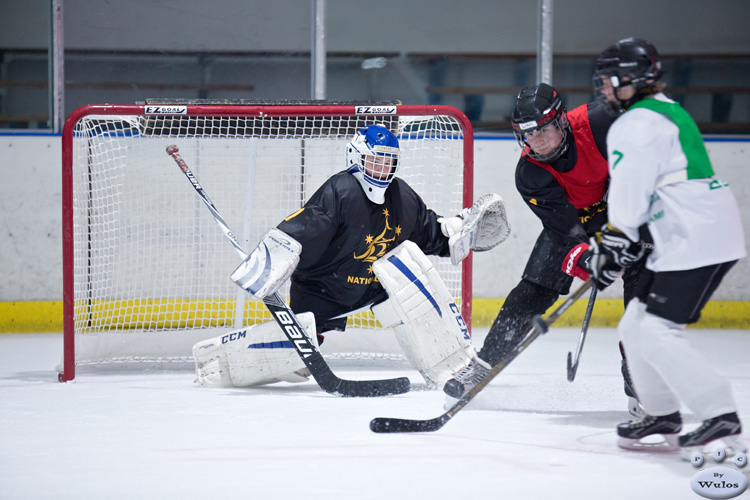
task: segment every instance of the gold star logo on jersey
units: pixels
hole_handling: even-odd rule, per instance
[[[374,238],[370,235],[365,236],[365,242],[368,248],[361,255],[353,254],[354,259],[370,263],[374,262],[387,253],[389,246],[401,232],[400,226],[397,226],[395,230],[390,227],[389,220],[390,213],[387,208],[382,212],[385,217],[385,228],[378,236]]]

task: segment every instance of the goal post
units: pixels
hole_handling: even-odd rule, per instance
[[[360,127],[379,122],[397,134],[402,149],[400,174],[436,213],[450,216],[473,203],[473,132],[467,117],[454,107],[368,103],[286,102],[164,101],[130,105],[90,105],[77,109],[68,118],[62,132],[62,189],[64,348],[60,382],[74,379],[77,367],[102,365],[118,367],[142,366],[160,368],[191,363],[191,348],[195,343],[231,330],[272,319],[266,308],[234,284],[229,276],[239,263],[232,248],[164,149],[175,143],[245,249],[252,250],[266,231],[300,208],[328,177],[346,168],[344,148]],[[471,255],[458,267],[451,266],[450,259],[431,258],[451,292],[460,302],[466,323],[471,324]],[[375,333],[375,344],[356,348],[378,357],[380,326],[368,311],[349,317],[347,329],[355,339],[363,332]],[[288,298],[288,283],[280,292]]]

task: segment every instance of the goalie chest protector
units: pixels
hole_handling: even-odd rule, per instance
[[[527,156],[526,160],[550,172],[561,186],[565,192],[570,203],[577,209],[588,207],[602,200],[606,192],[608,183],[608,161],[599,151],[594,140],[589,122],[587,105],[584,104],[568,112],[567,116],[570,123],[577,153],[576,164],[572,169],[566,172],[559,172],[548,164],[534,160]]]

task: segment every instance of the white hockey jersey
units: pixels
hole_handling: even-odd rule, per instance
[[[609,221],[612,226],[622,231],[633,241],[639,241],[638,228],[646,222],[654,241],[654,249],[647,260],[647,268],[655,272],[687,270],[739,259],[746,255],[743,230],[738,205],[727,183],[715,177],[699,131],[693,120],[679,105],[662,94],[658,94],[653,98],[642,100],[617,119],[608,132],[607,140],[608,156],[611,179],[608,200]]]

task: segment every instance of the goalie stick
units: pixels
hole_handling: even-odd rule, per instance
[[[573,382],[575,378],[581,354],[585,340],[592,313],[598,290],[598,287],[593,287],[589,299],[586,312],[584,318],[581,333],[580,333],[575,355],[575,359],[573,359],[573,354],[568,351],[567,364],[567,379],[569,382]]]
[[[310,339],[289,307],[277,292],[263,300],[263,301],[321,389],[328,393],[351,397],[373,397],[407,393],[410,389],[410,381],[406,377],[378,380],[344,380],[334,374],[318,349]],[[188,179],[229,241],[243,260],[248,256],[180,154],[177,145],[171,145],[166,148],[167,154],[171,156]]]
[[[370,429],[377,433],[431,432],[440,429],[462,409],[522,352],[537,338],[548,331],[549,326],[553,324],[558,318],[568,310],[573,303],[583,296],[586,291],[593,285],[592,279],[588,279],[545,319],[538,315],[534,319],[532,328],[521,343],[512,350],[475,386],[460,398],[450,409],[440,416],[432,419],[422,420],[381,417],[373,419],[370,423]]]

